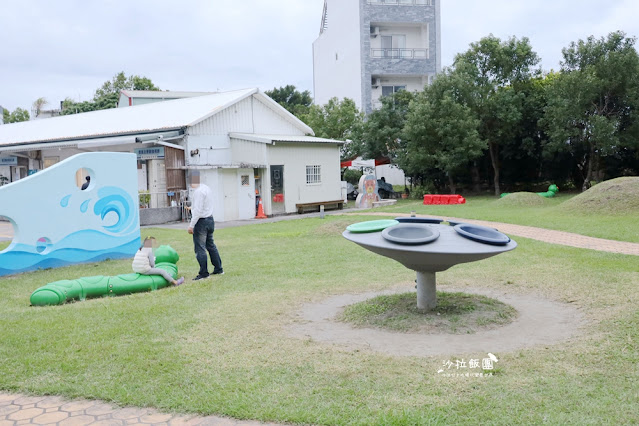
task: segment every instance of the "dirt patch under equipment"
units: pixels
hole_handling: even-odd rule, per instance
[[[444,292],[437,292],[437,305],[435,309],[428,311],[420,310],[416,304],[416,297],[414,292],[382,295],[346,307],[337,315],[336,319],[352,325],[357,328],[373,328],[387,331],[426,334],[442,333],[447,334],[471,334],[481,331],[501,327],[512,322],[517,317],[517,311],[513,308],[496,299],[476,294]]]
[[[400,333],[368,328],[354,328],[348,324],[336,321],[335,317],[347,306],[384,294],[393,294],[406,291],[396,290],[355,295],[350,294],[331,297],[319,303],[307,304],[303,306],[297,321],[290,325],[288,330],[291,336],[336,345],[345,350],[369,350],[395,356],[407,356],[428,357],[442,355],[456,355],[481,352],[510,352],[539,345],[551,345],[565,341],[576,335],[585,322],[579,310],[572,306],[530,295],[521,295],[482,289],[460,289],[446,288],[445,291],[479,294],[497,299],[515,308],[519,315],[513,322],[505,326],[472,334],[434,334]]]

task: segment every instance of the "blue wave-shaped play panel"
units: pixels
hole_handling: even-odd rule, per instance
[[[81,249],[65,248],[48,253],[46,256],[36,253],[12,250],[11,252],[0,255],[0,276],[21,273],[41,269],[54,268],[72,265],[72,264],[97,262],[109,259],[118,259],[131,258],[133,253],[139,249],[139,237],[134,240],[120,246],[111,248],[106,250],[90,251]]]
[[[132,257],[139,246],[140,232],[137,196],[137,170],[135,154],[98,152],[79,154],[68,158],[42,171],[0,188],[0,216],[6,217],[13,225],[14,237],[10,246],[0,253],[0,276],[33,270],[96,261],[108,258]],[[74,183],[80,179],[79,171],[90,178],[90,186],[83,188],[79,187]]]
[[[49,251],[59,250],[65,248],[90,247],[100,247],[105,249],[122,246],[123,242],[128,242],[134,240],[138,240],[138,249],[139,247],[139,232],[135,231],[126,235],[111,235],[95,230],[83,230],[69,235],[60,241],[51,246]],[[17,248],[24,250],[23,246]]]
[[[109,231],[115,233],[130,232],[137,225],[136,220],[137,216],[133,214],[133,209],[136,207],[128,193],[121,189],[116,187],[106,187],[100,189],[98,193],[100,198],[96,203],[94,207],[94,213],[100,216],[103,221],[108,213],[115,213],[118,218],[117,223],[104,227]]]
[[[88,247],[95,247],[103,250],[107,250],[119,247],[132,241],[137,241],[138,245],[140,241],[140,235],[138,230],[125,235],[112,235],[99,231],[88,229],[70,234],[58,242],[45,244],[38,241],[33,245],[14,243],[6,250],[5,254],[0,253],[0,266],[1,266],[5,255],[15,251],[36,254],[43,256],[62,249],[74,249],[81,248],[85,251],[93,251],[85,249]],[[133,250],[131,255],[135,254],[135,250]]]

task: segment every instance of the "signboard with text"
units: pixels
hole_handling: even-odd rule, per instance
[[[148,160],[164,159],[165,154],[164,147],[151,147],[147,148],[139,148],[134,150],[137,156],[137,160],[141,161]]]
[[[18,164],[18,158],[14,156],[10,156],[6,157],[0,157],[0,165],[7,166],[17,166]]]

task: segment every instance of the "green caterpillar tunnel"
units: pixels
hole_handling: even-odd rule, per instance
[[[72,300],[82,300],[106,296],[114,296],[156,290],[169,286],[169,282],[159,275],[143,275],[136,273],[131,273],[111,277],[103,276],[85,277],[73,280],[62,280],[50,283],[37,289],[31,294],[30,303],[34,306],[61,305]],[[155,267],[165,270],[175,279],[178,273],[177,263],[179,259],[178,253],[171,247],[167,245],[162,245],[155,250],[156,260]]]

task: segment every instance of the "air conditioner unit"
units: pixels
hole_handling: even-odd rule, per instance
[[[379,27],[372,27],[371,30],[371,37],[373,38],[377,37],[380,33]]]
[[[372,82],[372,87],[374,88],[378,88],[381,84],[381,78],[374,78]]]

